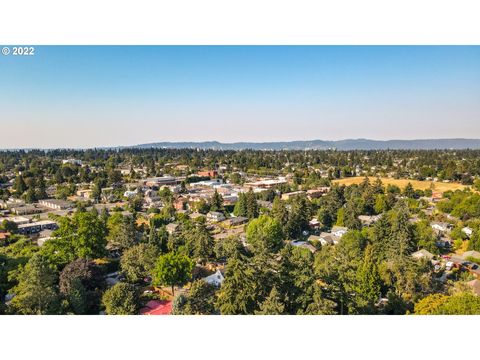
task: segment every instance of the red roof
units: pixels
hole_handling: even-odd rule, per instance
[[[140,310],[140,314],[143,315],[167,315],[171,314],[172,309],[173,301],[159,300],[152,300],[147,303],[145,307]]]

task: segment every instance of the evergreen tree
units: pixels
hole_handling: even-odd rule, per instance
[[[255,195],[252,190],[248,190],[250,191],[246,194],[246,215],[249,219],[253,219],[257,217],[258,217],[259,211],[258,204]]]
[[[233,212],[236,217],[241,216],[246,217],[247,215],[247,203],[246,196],[244,193],[240,193],[239,196],[238,200],[235,205],[234,210]]]
[[[35,254],[30,259],[20,273],[18,277],[18,285],[13,288],[13,292],[16,296],[11,300],[11,306],[18,314],[32,315],[57,314],[59,311],[59,300],[58,291],[56,286],[57,282],[57,275],[52,267],[48,264],[47,259],[39,254]]]
[[[192,283],[188,296],[185,298],[180,310],[176,312],[176,314],[189,315],[207,315],[214,314],[216,311],[214,306],[215,296],[215,292],[216,290],[214,286],[202,280],[197,280]]]
[[[335,309],[336,309],[337,305],[335,302],[324,297],[323,292],[319,284],[313,284],[314,289],[311,303],[309,303],[305,311],[300,314],[309,315],[333,315],[337,313]]]
[[[216,307],[222,315],[252,314],[257,308],[257,301],[256,297],[257,291],[257,285],[253,268],[244,260],[240,257],[233,257],[228,261],[225,272],[225,279],[220,289],[217,293]]]
[[[368,244],[365,250],[363,262],[357,271],[356,282],[356,301],[358,308],[364,311],[370,312],[373,310],[375,302],[379,299],[380,296],[381,282],[377,266],[373,256],[373,247]]]
[[[393,215],[391,233],[390,250],[390,257],[394,258],[400,256],[405,256],[410,254],[415,248],[413,234],[411,225],[409,221],[409,212],[407,206],[403,201],[397,204]]]
[[[273,287],[269,295],[260,305],[260,310],[256,311],[255,314],[260,315],[280,315],[284,314],[285,306],[282,301],[279,293],[276,287]]]
[[[27,189],[27,186],[22,175],[18,175],[15,180],[14,188],[17,195],[17,196],[21,196]]]
[[[288,212],[286,208],[284,203],[279,196],[276,196],[273,201],[272,208],[272,215],[276,220],[280,222],[280,224],[286,224],[286,223],[288,219]]]
[[[222,196],[218,193],[216,189],[215,189],[214,193],[210,202],[210,211],[224,212],[225,210],[223,206],[223,200]]]
[[[403,194],[405,196],[412,199],[415,198],[415,191],[411,183],[409,182],[404,189]]]

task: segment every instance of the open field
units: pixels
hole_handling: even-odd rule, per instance
[[[388,178],[380,177],[381,180],[385,186],[390,184],[395,185],[403,189],[410,182],[415,189],[423,190],[431,188],[432,184],[433,184],[432,190],[438,192],[442,193],[449,190],[455,191],[456,190],[462,190],[468,187],[459,183],[446,183],[440,182],[422,181],[406,179],[400,179]],[[358,184],[362,182],[365,177],[359,176],[361,177],[352,177],[341,179],[331,181],[336,184],[347,185]],[[370,181],[372,182],[376,180],[376,177],[369,177]]]

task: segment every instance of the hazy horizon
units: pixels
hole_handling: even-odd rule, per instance
[[[37,46],[35,56],[0,56],[0,128],[2,134],[0,148],[82,148],[128,146],[157,142],[281,142],[286,141],[364,139],[389,140],[480,138],[480,46],[122,46]]]

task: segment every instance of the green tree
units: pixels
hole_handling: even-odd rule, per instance
[[[119,282],[105,292],[102,298],[102,302],[105,308],[106,314],[111,315],[132,315],[137,314],[139,306],[138,299],[137,291],[134,285]]]
[[[51,250],[50,254],[55,258],[68,260],[67,263],[77,258],[81,258],[92,259],[99,258],[105,255],[106,235],[106,225],[96,212],[88,212],[76,212],[72,218],[65,217],[59,218],[59,229],[54,232],[55,238],[45,244],[52,243],[45,249],[45,253],[49,249]],[[42,253],[44,251],[42,246]]]
[[[184,238],[184,242],[188,250],[190,255],[197,261],[204,262],[209,259],[213,257],[213,252],[214,246],[213,239],[205,224],[200,223],[190,226],[185,226],[180,235]]]
[[[425,297],[416,303],[414,310],[415,314],[420,315],[429,315],[438,313],[439,309],[449,298],[447,295],[439,294],[432,294]]]
[[[124,252],[121,257],[120,264],[122,272],[126,277],[128,281],[135,283],[140,281],[147,276],[152,274],[152,273],[155,268],[159,253],[159,249],[155,245],[142,243],[134,246]]]
[[[287,222],[288,218],[288,212],[284,203],[279,196],[276,196],[273,201],[271,214],[279,223],[284,224]]]
[[[257,201],[255,195],[251,189],[250,189],[248,193],[246,195],[246,215],[249,219],[253,219],[257,217],[259,213],[259,209]]]
[[[99,309],[101,294],[106,284],[105,283],[102,270],[92,261],[84,259],[77,259],[66,266],[60,274],[59,283],[60,293],[67,301],[71,310],[76,314],[94,314],[98,313]]]
[[[124,250],[129,248],[134,245],[137,241],[136,236],[136,232],[135,223],[133,217],[125,216],[118,212],[116,212],[108,218],[107,223],[107,228],[108,232],[107,239],[108,242],[111,246],[120,250]]]
[[[475,230],[468,242],[468,250],[471,250],[480,251],[480,232],[478,229],[476,232]]]
[[[216,290],[214,286],[209,284],[202,280],[197,280],[193,282],[188,295],[183,302],[181,309],[176,311],[175,314],[190,315],[208,315],[215,313],[214,301],[215,303],[215,292]]]
[[[303,313],[312,301],[313,295],[315,278],[314,273],[314,261],[312,253],[309,250],[288,245],[280,253],[282,259],[279,270],[280,284],[280,288],[281,292],[284,297],[285,309],[287,313],[292,314]]]
[[[280,315],[284,314],[285,306],[282,301],[279,293],[276,287],[273,287],[269,295],[260,305],[260,310],[256,311],[255,314],[260,315]]]
[[[376,214],[380,214],[388,210],[388,205],[387,200],[385,195],[381,194],[377,194],[375,198],[374,210]]]
[[[287,222],[285,226],[285,233],[289,239],[296,239],[301,236],[303,231],[309,229],[310,211],[310,206],[306,198],[302,196],[294,198],[288,216]]]
[[[240,257],[232,257],[227,263],[225,271],[225,279],[220,289],[217,293],[216,307],[222,315],[252,314],[257,308],[257,284],[254,270],[246,261]]]
[[[155,285],[169,285],[172,289],[172,294],[174,294],[174,285],[180,286],[186,283],[191,278],[194,265],[194,263],[188,256],[178,253],[171,253],[173,252],[160,256],[158,259],[153,274],[153,278]]]
[[[233,213],[234,213],[235,216],[241,216],[246,217],[247,215],[247,205],[246,196],[244,193],[240,193],[239,196],[238,200],[235,204]]]
[[[223,199],[216,189],[215,189],[214,193],[210,201],[210,211],[224,212],[225,210],[223,204]]]
[[[215,242],[214,249],[215,256],[220,260],[227,260],[233,257],[244,253],[243,245],[240,240],[238,236],[230,236],[226,238]]]
[[[5,219],[1,224],[0,228],[1,228],[7,232],[14,233],[15,233],[18,231],[18,227],[17,223]]]
[[[373,254],[373,248],[371,245],[367,245],[365,251],[362,265],[358,268],[356,279],[356,301],[359,309],[370,312],[373,311],[374,305],[379,298],[381,293],[381,281],[376,263],[375,262]]]
[[[313,284],[314,289],[311,303],[309,303],[306,309],[302,314],[307,315],[333,315],[337,313],[336,310],[337,304],[333,301],[329,299],[325,298],[325,297],[321,288],[319,284]]]
[[[20,196],[27,190],[27,186],[22,175],[18,175],[15,180],[14,187],[14,189],[18,197]]]
[[[416,223],[414,227],[414,233],[415,241],[417,245],[417,249],[425,249],[431,252],[431,253],[438,254],[439,251],[436,245],[436,238],[434,233],[428,221],[423,220]]]
[[[415,191],[411,183],[409,182],[406,186],[403,191],[403,195],[407,197],[407,198],[411,198],[411,199],[415,198]]]
[[[446,302],[439,306],[435,313],[441,315],[480,315],[480,297],[475,295],[470,292],[463,292],[450,296]]]
[[[250,244],[255,252],[276,252],[283,246],[283,233],[281,224],[275,219],[266,215],[262,215],[258,218],[253,220],[248,224],[246,232],[247,240],[248,244]]]
[[[15,296],[11,302],[11,306],[18,314],[32,315],[57,314],[59,311],[59,300],[58,291],[56,286],[57,282],[57,275],[52,267],[48,263],[46,259],[39,254],[35,253],[18,275],[18,284],[12,289]]]

